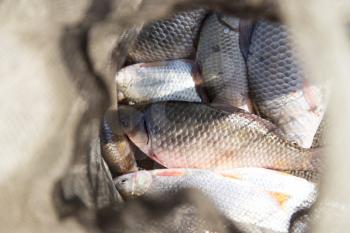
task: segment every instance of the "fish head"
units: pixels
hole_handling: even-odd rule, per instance
[[[142,109],[132,105],[121,105],[118,109],[118,114],[119,124],[123,133],[142,151],[146,154],[150,156],[151,150],[150,152],[149,137],[146,122]]]
[[[133,81],[137,74],[136,73],[135,74],[136,70],[133,65],[129,67],[126,67],[122,69],[117,73],[115,78],[117,86],[118,100],[120,102],[124,100],[124,98],[126,98],[128,91],[132,85],[133,83]]]
[[[135,130],[139,124],[143,124],[144,122],[144,113],[136,107],[135,107],[131,105],[121,105],[119,106],[118,107],[118,120],[122,131],[127,134]]]
[[[136,172],[120,176],[114,180],[114,183],[117,189],[123,197],[123,198],[127,199],[135,197],[144,195],[149,189],[151,185],[153,180],[152,175],[149,171],[140,171]]]

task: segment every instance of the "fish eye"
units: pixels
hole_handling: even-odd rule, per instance
[[[120,181],[121,184],[125,184],[127,181],[127,179],[125,178]]]

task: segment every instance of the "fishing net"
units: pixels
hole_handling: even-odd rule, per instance
[[[140,199],[124,203],[113,183],[111,174],[101,155],[99,132],[102,117],[109,106],[115,106],[114,74],[123,66],[128,48],[139,32],[142,24],[164,17],[180,10],[204,7],[243,17],[262,17],[274,20],[283,20],[296,31],[296,37],[301,40],[300,49],[313,78],[334,78],[336,91],[332,98],[332,112],[337,112],[334,128],[338,129],[331,141],[328,165],[321,188],[321,202],[317,206],[313,227],[315,232],[345,232],[349,224],[347,220],[350,210],[346,177],[350,174],[346,153],[349,112],[349,98],[347,94],[349,51],[344,24],[348,6],[346,1],[333,2],[325,0],[299,1],[264,0],[260,1],[240,0],[234,1],[216,0],[179,1],[169,0],[134,0],[46,1],[42,0],[26,1],[2,0],[0,4],[1,29],[1,66],[2,82],[0,86],[2,99],[0,119],[2,159],[0,165],[0,228],[2,232],[171,232],[250,232],[254,227],[245,230],[224,218],[198,190],[183,190],[176,194],[172,200],[164,201]],[[293,215],[291,227],[292,232],[308,232],[309,210],[304,210]],[[256,232],[269,232],[261,230]]]

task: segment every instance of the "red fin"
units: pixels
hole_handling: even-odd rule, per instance
[[[172,169],[164,169],[162,170],[156,171],[154,172],[156,176],[183,176],[185,173],[186,172],[182,170]]]
[[[162,161],[161,161],[153,152],[149,157],[156,162],[161,165],[165,167],[167,167],[167,165]]]

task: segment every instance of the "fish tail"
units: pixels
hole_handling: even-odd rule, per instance
[[[308,170],[315,172],[320,172],[321,169],[322,171],[323,163],[323,155],[325,151],[324,148],[312,148],[308,150],[309,155],[307,156],[309,157],[308,164]]]

